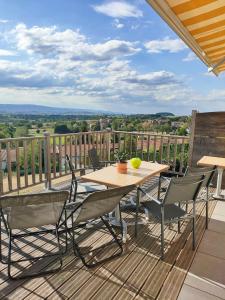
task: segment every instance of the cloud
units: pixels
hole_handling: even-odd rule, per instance
[[[147,50],[148,53],[160,53],[165,52],[176,53],[181,51],[187,48],[187,47],[182,40],[178,39],[171,39],[167,37],[163,38],[165,39],[157,40],[152,40],[145,43],[144,45]]]
[[[132,55],[138,54],[141,50],[138,43],[125,40],[113,39],[106,41],[93,42],[78,30],[72,29],[61,30],[55,26],[45,27],[36,26],[28,27],[24,24],[18,24],[7,36],[9,54],[11,49],[15,49],[16,61],[5,56],[0,59],[0,101],[10,103],[14,101],[25,103],[35,102],[49,105],[86,107],[131,112],[153,112],[153,109],[163,110],[167,107],[174,111],[188,107],[198,107],[198,103],[204,103],[203,99],[210,104],[210,99],[214,99],[221,108],[224,101],[224,92],[215,92],[208,95],[198,94],[186,86],[187,79],[166,70],[150,71],[140,71],[133,65]]]
[[[157,72],[153,72],[145,74],[136,74],[133,76],[126,78],[125,81],[135,84],[149,86],[147,87],[161,85],[177,84],[181,83],[176,79],[174,74],[170,72],[163,71],[159,71]]]
[[[136,18],[141,17],[143,16],[143,12],[134,5],[131,4],[125,1],[112,1],[108,2],[104,2],[103,4],[98,5],[94,5],[92,6],[93,8],[96,12],[104,14],[110,17],[117,18],[123,18],[132,17]]]
[[[124,24],[122,23],[117,19],[115,19],[112,24],[113,26],[114,27],[118,29],[120,29],[124,27]]]
[[[75,60],[98,60],[100,61],[109,60],[118,56],[126,56],[133,55],[139,52],[141,49],[137,47],[135,42],[131,42],[122,40],[110,40],[106,42],[93,44],[87,41],[86,37],[79,32],[79,30],[74,30],[68,29],[64,31],[59,31],[56,26],[48,27],[41,27],[35,26],[28,29],[25,24],[18,24],[15,29],[10,32],[15,38],[18,50],[23,50],[30,54],[37,54],[46,57],[53,57],[55,56],[60,57],[65,56],[68,58]]]
[[[9,22],[9,20],[4,19],[0,19],[0,25],[1,23],[4,24]]]
[[[16,52],[10,50],[0,49],[0,57],[7,56],[15,56],[16,54]]]
[[[198,58],[194,52],[189,52],[187,56],[183,59],[183,61],[188,62],[193,61],[198,59]]]

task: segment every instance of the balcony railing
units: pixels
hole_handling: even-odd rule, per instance
[[[163,134],[119,131],[102,131],[100,132],[90,132],[66,134],[59,134],[50,135],[46,132],[44,136],[33,137],[2,139],[0,141],[0,194],[4,194],[44,182],[50,187],[52,179],[54,179],[69,174],[69,170],[65,159],[66,153],[71,158],[76,168],[90,168],[90,161],[88,155],[88,150],[94,147],[96,148],[101,160],[112,160],[114,156],[115,151],[124,151],[128,153],[130,157],[137,156],[144,160],[170,164],[172,169],[182,173],[187,163],[189,143],[189,137],[185,136],[167,135]]]

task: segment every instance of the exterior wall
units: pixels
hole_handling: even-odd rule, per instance
[[[225,112],[219,112],[199,113],[193,110],[192,115],[192,130],[191,135],[190,146],[189,165],[195,166],[197,162],[201,157],[205,155],[212,156],[225,157]],[[225,175],[223,178],[223,186],[225,189]]]

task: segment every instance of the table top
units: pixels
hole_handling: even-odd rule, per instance
[[[225,158],[219,157],[207,156],[203,156],[197,163],[197,165],[202,166],[215,166],[220,167],[225,169]]]
[[[144,181],[151,177],[169,169],[169,166],[161,164],[143,161],[139,169],[134,169],[128,161],[128,169],[126,174],[122,174],[117,171],[116,165],[109,166],[99,170],[82,176],[81,179],[84,181],[90,181],[105,185],[111,187],[120,187],[129,185],[133,184],[137,186],[141,185]]]

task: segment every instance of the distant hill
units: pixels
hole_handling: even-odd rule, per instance
[[[172,114],[174,113],[166,112],[161,112],[154,114],[158,117],[170,117],[171,115],[171,117],[176,115]]]
[[[0,114],[21,114],[26,115],[24,114],[39,115],[61,115],[59,114],[66,115],[90,115],[109,114],[114,114],[111,112],[105,111],[101,111],[85,109],[65,108],[52,107],[46,106],[37,105],[25,104],[0,104]]]

